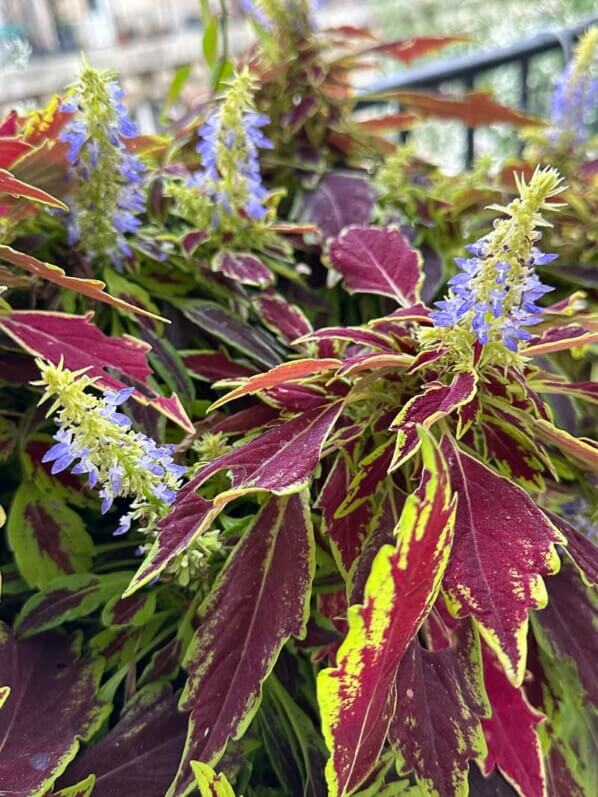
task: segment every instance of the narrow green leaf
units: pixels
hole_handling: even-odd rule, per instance
[[[189,77],[192,68],[192,64],[185,64],[177,69],[171,83],[163,106],[162,115],[164,115],[167,111],[176,101],[179,97],[184,86]]]
[[[211,16],[207,22],[203,36],[203,52],[205,60],[209,67],[213,67],[217,61],[218,51],[218,35],[219,33],[218,20],[215,16]]]

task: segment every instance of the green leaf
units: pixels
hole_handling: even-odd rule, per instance
[[[26,601],[18,615],[14,626],[16,634],[23,638],[51,629],[63,624],[89,615],[112,598],[118,600],[130,577],[129,573],[115,572],[106,575],[80,574],[61,576],[50,581],[41,592],[35,594]]]
[[[18,430],[15,424],[1,416],[0,417],[0,463],[7,461],[12,456],[15,446],[18,434]]]
[[[218,39],[219,29],[218,20],[215,16],[211,16],[207,22],[204,32],[202,44],[204,57],[208,66],[213,67],[217,61],[218,49]]]
[[[214,92],[218,92],[223,88],[224,84],[232,78],[234,74],[234,66],[232,62],[228,60],[221,60],[216,63],[211,72],[211,84]]]
[[[169,88],[162,110],[162,115],[164,115],[167,111],[178,98],[191,72],[192,66],[191,64],[185,64],[177,69]]]
[[[82,517],[65,504],[53,490],[44,490],[34,481],[21,483],[15,494],[8,517],[7,532],[10,548],[14,553],[18,568],[25,581],[32,587],[42,588],[57,576],[87,571],[93,559],[94,546],[92,539],[85,529]]]
[[[226,777],[223,773],[217,773],[208,765],[194,760],[191,765],[195,779],[199,789],[201,797],[235,797],[235,794]]]
[[[78,783],[78,784],[60,789],[60,791],[52,792],[52,797],[89,797],[93,792],[96,780],[96,776],[92,774],[86,778]]]
[[[272,673],[264,685],[263,701],[258,717],[264,744],[274,770],[286,793],[295,793],[302,794],[306,797],[317,797],[325,792],[325,783],[323,774],[326,755],[326,749],[323,738],[316,729],[311,719],[295,702],[276,676]]]
[[[118,593],[112,597],[102,612],[102,622],[108,627],[124,627],[129,626],[144,627],[154,615],[156,604],[156,592],[143,593],[123,598]]]

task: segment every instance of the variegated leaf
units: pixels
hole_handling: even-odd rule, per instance
[[[499,475],[459,448],[448,436],[443,442],[442,449],[447,459],[452,487],[459,495],[453,548],[443,582],[443,589],[452,614],[459,617],[473,616],[484,639],[497,655],[509,678],[518,686],[522,683],[525,671],[528,612],[546,605],[547,595],[542,576],[555,573],[559,568],[559,558],[554,544],[563,542],[562,536],[525,492],[511,481]]]
[[[451,547],[455,509],[444,459],[428,434],[422,430],[423,475],[417,491],[407,498],[396,532],[396,545],[383,545],[376,554],[366,586],[363,603],[351,606],[348,613],[348,633],[337,654],[336,666],[322,671],[318,677],[318,696],[324,736],[331,753],[326,769],[330,797],[341,797],[351,792],[366,778],[376,763],[394,713],[396,671],[409,645],[432,606],[438,592]]]
[[[284,497],[271,497],[263,506],[253,525],[232,554],[199,612],[199,622],[196,634],[186,655],[184,665],[189,675],[180,703],[180,709],[191,712],[186,745],[175,780],[167,797],[185,794],[189,782],[191,761],[200,760],[213,765],[218,761],[229,739],[242,736],[259,706],[262,684],[274,665],[283,644],[291,635],[300,637],[305,634],[315,562],[313,532],[306,494]]]

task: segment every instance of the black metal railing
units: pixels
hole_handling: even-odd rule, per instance
[[[503,48],[490,51],[484,51],[432,62],[388,76],[367,87],[363,94],[363,105],[377,102],[375,98],[387,92],[416,89],[439,89],[447,83],[457,83],[466,91],[474,90],[479,77],[505,66],[518,66],[519,92],[519,108],[528,112],[530,99],[530,68],[537,57],[552,51],[561,51],[564,63],[569,60],[572,48],[578,38],[593,24],[598,24],[598,13],[571,27],[541,33]],[[466,166],[471,166],[475,157],[475,128],[464,127]]]

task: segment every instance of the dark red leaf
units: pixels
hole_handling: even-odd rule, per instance
[[[598,608],[598,602],[595,592],[586,588],[583,584],[576,569],[567,563],[549,582],[549,599],[547,607],[533,616],[533,627],[539,646],[550,659],[563,663],[566,659],[570,660],[577,674],[583,690],[585,699],[591,705],[598,706],[598,685],[595,675],[596,662],[598,658],[598,636],[594,631]]]
[[[214,382],[224,379],[232,379],[249,377],[255,373],[255,368],[231,359],[224,350],[215,351],[203,351],[186,354],[182,356],[183,361],[187,368],[196,376],[208,382]]]
[[[517,685],[522,683],[525,671],[528,611],[545,606],[547,595],[542,576],[554,574],[558,569],[560,562],[554,546],[563,540],[561,535],[522,489],[506,478],[498,475],[480,462],[457,447],[456,443],[447,437],[443,442],[442,448],[448,463],[452,487],[459,495],[453,547],[443,582],[443,588],[452,613],[457,617],[473,616],[484,640],[492,647],[509,677]]]
[[[544,481],[542,477],[544,466],[537,456],[538,452],[533,442],[522,434],[515,428],[506,424],[491,422],[481,424],[489,456],[506,476],[519,481],[531,489],[544,489]]]
[[[348,633],[338,651],[336,666],[319,672],[317,685],[324,738],[332,754],[325,769],[330,796],[339,797],[351,793],[370,773],[378,760],[394,710],[396,672],[408,646],[431,609],[436,598],[451,546],[455,506],[444,461],[428,433],[422,432],[425,438],[422,442],[424,467],[419,488],[407,498],[396,530],[394,544],[382,546],[377,552],[365,587],[363,603],[350,606],[348,613]]]
[[[177,700],[169,685],[157,683],[140,690],[125,707],[118,722],[100,741],[89,747],[74,761],[60,780],[59,786],[64,787],[76,784],[90,774],[96,775],[93,797],[132,797],[137,795],[145,797],[164,797],[175,774],[183,747],[187,724],[187,715],[177,710]]]
[[[589,586],[598,586],[598,546],[570,524],[552,512],[547,511],[548,517],[563,535],[566,542],[565,553],[572,561],[578,569],[585,583]]]
[[[108,373],[107,369],[113,369],[135,384],[134,398],[142,404],[150,405],[188,431],[195,431],[175,393],[169,398],[160,396],[148,386],[147,381],[152,372],[147,361],[148,345],[130,336],[110,338],[91,322],[92,315],[78,316],[54,312],[32,311],[14,311],[0,318],[0,328],[30,353],[57,364],[62,360],[64,367],[74,371],[88,367],[88,376],[96,377],[98,386],[104,389],[116,390],[125,387],[125,383],[118,378]],[[139,385],[144,386],[144,392],[139,389]]]
[[[492,716],[481,720],[488,747],[488,753],[483,762],[483,773],[489,775],[497,766],[523,797],[545,797],[546,789],[542,752],[536,728],[544,719],[544,715],[538,712],[529,704],[521,687],[513,686],[504,673],[500,664],[487,646],[483,645],[482,650],[484,669],[484,682],[492,712]]]
[[[309,334],[312,330],[311,324],[297,305],[291,304],[283,297],[273,291],[268,291],[256,297],[254,301],[257,311],[267,326],[276,334],[281,336],[287,343],[291,343],[299,338]]]
[[[299,491],[306,485],[319,460],[321,450],[341,411],[342,403],[337,402],[307,411],[293,419],[282,423],[203,466],[192,480],[180,490],[172,510],[158,525],[159,532],[153,547],[136,574],[127,590],[129,594],[153,578],[179,553],[187,548],[199,533],[207,528],[228,502],[241,495],[260,490],[281,494]],[[214,502],[195,494],[195,490],[203,484],[213,475],[222,470],[230,471],[231,488],[221,493]]]
[[[95,733],[106,717],[106,707],[97,701],[96,694],[103,667],[102,661],[79,659],[80,640],[49,631],[30,640],[16,641],[7,625],[0,628],[0,686],[10,689],[0,712],[0,787],[7,795],[43,795],[47,791],[77,753],[80,741],[86,741]]]
[[[567,325],[549,328],[542,335],[532,339],[523,350],[526,356],[536,356],[554,352],[567,350],[598,342],[598,331],[579,324],[572,323]]]
[[[457,374],[449,385],[434,382],[424,385],[422,392],[409,400],[391,424],[391,429],[397,429],[397,440],[390,470],[398,468],[419,449],[418,424],[429,428],[439,420],[454,412],[471,401],[475,395],[477,388],[477,375],[473,372],[463,372]]]
[[[396,682],[397,698],[396,712],[389,730],[389,740],[398,748],[401,773],[413,772],[424,793],[435,793],[444,797],[457,797],[465,792],[470,759],[486,755],[486,745],[479,718],[488,715],[489,710],[483,685],[481,655],[479,639],[471,624],[466,621],[460,624],[455,634],[454,645],[438,651],[426,651],[415,638],[399,666]]]
[[[331,242],[329,249],[329,256],[332,267],[342,274],[346,288],[350,292],[372,293],[387,296],[394,299],[404,307],[410,307],[418,301],[420,285],[423,279],[420,255],[409,244],[397,227],[361,227],[355,226],[343,231],[340,236]]]
[[[340,566],[347,572],[360,553],[367,534],[368,525],[372,517],[374,509],[371,502],[363,502],[354,509],[340,517],[336,517],[337,511],[346,498],[352,474],[346,459],[341,452],[331,468],[327,479],[318,498],[317,506],[322,510],[322,526],[338,556]]]
[[[189,675],[181,700],[181,708],[191,711],[187,741],[175,783],[174,794],[181,794],[190,781],[189,763],[194,759],[214,765],[218,761],[230,738],[239,738],[247,728],[259,705],[262,685],[277,658],[282,646],[289,636],[301,636],[305,633],[313,573],[315,568],[313,533],[306,495],[299,494],[287,497],[272,497],[264,504],[253,526],[236,548],[201,609],[199,627],[183,663]]]
[[[233,252],[222,249],[213,259],[211,265],[213,271],[220,272],[230,279],[243,284],[254,285],[258,287],[266,287],[273,282],[274,276],[270,269],[255,255],[245,252]]]
[[[375,192],[366,178],[358,175],[337,173],[331,173],[324,176],[315,189],[303,192],[296,215],[299,220],[313,223],[318,226],[323,238],[338,236],[344,227],[357,224],[365,224],[369,222],[376,198]]]

